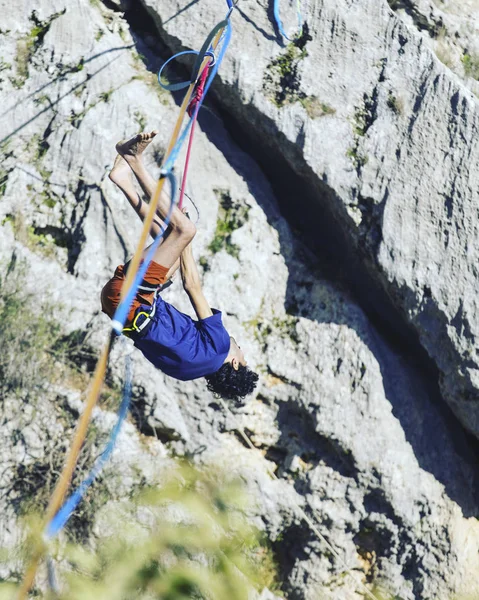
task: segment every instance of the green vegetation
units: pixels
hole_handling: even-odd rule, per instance
[[[97,31],[95,35],[95,41],[100,41],[101,39],[105,34],[104,30],[102,29],[97,29]]]
[[[272,99],[275,104],[280,107],[288,103],[292,103],[298,100],[299,88],[300,83],[298,73],[299,62],[307,56],[307,52],[303,49],[299,49],[292,41],[286,48],[285,52],[271,61],[266,70],[264,80],[264,84],[267,91],[272,95]]]
[[[120,25],[118,29],[118,32],[123,42],[128,42],[128,38],[127,31]]]
[[[261,346],[264,353],[268,345],[268,341],[269,337],[272,332],[272,328],[270,324],[263,318],[264,310],[264,298],[263,298],[258,312],[250,321],[243,322],[243,326],[253,332],[254,337]]]
[[[80,59],[80,61],[75,65],[68,67],[68,72],[80,72],[84,70],[84,59]]]
[[[48,551],[57,561],[58,574],[66,584],[58,596],[59,600],[76,600],[99,597],[103,600],[150,600],[154,598],[166,600],[247,600],[253,587],[261,591],[266,585],[277,592],[280,586],[274,556],[268,544],[247,522],[243,492],[240,483],[215,472],[200,473],[186,465],[171,472],[161,490],[148,489],[111,509],[106,517],[108,535],[97,543],[94,549],[87,545],[53,543]],[[31,528],[29,546],[46,549],[36,529]],[[5,591],[14,592],[15,586],[4,581],[0,586],[0,597]],[[49,597],[38,590],[34,590],[38,597]]]
[[[115,90],[114,89],[110,89],[107,91],[103,92],[99,94],[100,101],[107,102],[105,103],[109,102],[110,99]]]
[[[225,249],[227,253],[237,259],[239,258],[240,248],[235,244],[231,242],[231,234],[235,228],[233,223],[227,219],[223,219],[219,218],[218,220],[214,237],[208,247],[214,255],[223,249]]]
[[[403,113],[403,105],[401,101],[395,96],[391,93],[389,93],[387,100],[387,104],[388,108],[390,108],[394,114],[399,115]]]
[[[4,196],[6,190],[8,179],[8,172],[0,166],[0,198]]]
[[[0,338],[3,344],[3,350],[0,354],[0,409],[4,408],[3,402],[8,402],[11,411],[17,409],[18,430],[12,430],[12,440],[22,437],[22,422],[30,423],[32,417],[37,420],[37,408],[40,402],[44,403],[52,384],[59,383],[82,391],[86,389],[90,378],[89,373],[94,367],[91,351],[84,344],[85,332],[62,336],[59,323],[52,315],[51,305],[43,305],[36,294],[27,292],[27,273],[25,265],[18,265],[13,258],[6,275],[0,280]],[[45,440],[44,452],[32,454],[27,461],[16,463],[12,486],[7,491],[7,499],[19,516],[44,511],[62,468],[66,449],[79,416],[60,395],[50,406],[49,418],[61,428],[55,440],[48,434]],[[68,531],[69,539],[84,540],[90,535],[95,515],[99,509],[112,495],[100,479],[89,491],[86,499],[75,513]],[[91,467],[105,440],[105,434],[99,431],[93,421],[82,449],[72,485],[77,486]],[[120,394],[116,387],[108,384],[101,400],[103,404],[118,405]],[[63,307],[57,306],[55,310],[58,320]],[[85,370],[85,355],[88,360]]]
[[[116,90],[114,89],[110,89],[106,91],[99,94],[96,100],[87,105],[78,113],[72,110],[70,115],[67,120],[71,123],[73,127],[78,128],[80,127],[81,123],[87,114],[91,109],[95,107],[101,102],[108,103],[112,95]],[[77,90],[79,97],[84,90],[86,86],[82,85]]]
[[[199,264],[202,268],[205,273],[209,271],[210,269],[209,261],[208,260],[205,256],[201,256],[199,260]]]
[[[479,80],[479,55],[475,55],[467,53],[465,53],[461,59],[464,69],[466,76],[470,77],[474,79]]]
[[[37,171],[43,180],[45,189],[42,194],[45,200],[47,195],[51,197],[56,195],[50,189],[49,181],[52,174],[52,171],[45,168],[42,164],[44,158],[50,147],[47,137],[50,133],[46,131],[43,136],[36,134],[31,137],[26,146],[26,150],[30,155],[31,164],[35,167]]]
[[[368,156],[360,154],[357,143],[355,146],[348,149],[346,154],[352,161],[356,169],[358,170],[368,163]]]
[[[158,84],[158,80],[156,74],[148,71],[145,65],[146,59],[142,54],[132,53],[135,69],[138,73],[131,79],[142,81],[148,85],[156,94],[161,104],[166,106],[170,104],[170,93],[159,85]],[[162,82],[166,84],[167,82],[165,76],[162,76]]]
[[[55,343],[59,334],[59,327],[51,317],[49,311],[37,313],[38,309],[38,300],[32,295],[26,295],[23,291],[25,284],[25,278],[24,269],[17,267],[12,263],[7,271],[7,275],[0,281],[0,334],[3,350],[0,354],[0,380],[1,398],[3,399],[7,393],[24,396],[40,391],[49,375],[53,374],[51,357],[47,353]],[[7,216],[3,222],[9,221],[11,217]],[[28,314],[28,318],[23,317]]]
[[[81,97],[83,93],[87,87],[86,83],[83,83],[83,84],[76,86],[75,85],[75,90],[73,93],[75,97]]]
[[[46,257],[50,257],[54,255],[55,251],[55,240],[48,234],[39,233],[37,229],[34,226],[28,225],[25,230],[26,234],[26,246],[33,250],[37,250]]]
[[[370,94],[364,94],[362,105],[356,108],[353,119],[353,126],[354,132],[357,136],[361,137],[365,136],[370,127],[372,126],[377,117],[378,88],[376,86]],[[378,65],[381,65],[384,69],[384,63],[379,60]]]
[[[38,134],[34,134],[27,143],[26,148],[32,155],[32,161],[35,167],[38,167],[48,150],[50,146],[48,142],[45,138]]]
[[[298,318],[287,314],[281,317],[276,316],[269,322],[261,318],[261,310],[257,316],[242,324],[248,329],[252,330],[255,338],[262,346],[263,350],[265,350],[268,344],[268,338],[274,330],[283,338],[289,338],[294,344],[298,344],[300,340],[296,327],[298,322]]]
[[[21,243],[32,251],[49,258],[55,257],[57,252],[56,247],[68,247],[68,236],[53,236],[52,233],[57,232],[52,227],[50,232],[48,227],[43,229],[26,223],[22,213],[19,212],[14,214],[7,214],[2,221],[2,226],[7,223],[11,224],[16,239]],[[43,192],[41,196],[43,203],[49,207],[53,207],[55,202],[54,198],[49,195],[48,192]]]
[[[141,132],[145,131],[147,123],[147,119],[146,117],[141,111],[137,110],[134,114],[134,117],[139,129]]]
[[[334,114],[336,110],[313,95],[309,96],[300,90],[300,79],[298,71],[301,62],[308,54],[300,38],[288,44],[284,52],[270,62],[266,70],[263,84],[272,101],[279,107],[297,102],[301,104],[308,114],[309,118],[313,119]]]
[[[257,316],[243,324],[246,328],[252,331],[255,339],[261,345],[263,353],[267,349],[268,345],[268,341],[269,337],[273,331],[271,325],[264,320],[258,315]]]
[[[36,168],[44,181],[47,184],[53,172],[52,171],[47,169],[40,166]]]
[[[323,103],[315,96],[300,96],[298,99],[299,102],[305,109],[309,117],[312,119],[318,118],[322,116],[335,114],[336,110],[327,104]]]
[[[293,343],[298,344],[300,340],[296,327],[299,319],[290,315],[286,314],[283,318],[275,317],[273,318],[272,323],[273,327],[280,333],[282,337],[288,337]]]
[[[51,102],[50,98],[46,95],[42,95],[33,99],[34,104],[37,105],[42,105],[51,104]]]
[[[47,20],[42,22],[38,17],[36,11],[31,12],[30,20],[33,24],[32,28],[28,34],[17,41],[17,53],[15,59],[17,71],[17,77],[11,79],[12,84],[18,88],[22,87],[28,77],[28,67],[32,57],[41,45],[53,21],[65,13],[66,9],[50,16]]]
[[[51,447],[42,458],[16,465],[11,493],[20,499],[16,504],[16,512],[19,517],[27,517],[33,514],[40,514],[45,511],[57,481],[58,475],[62,469],[66,450],[77,420],[77,415],[64,405],[55,406],[53,417],[64,426],[65,430],[64,438],[60,447]],[[112,498],[111,487],[113,474],[109,474],[109,487],[101,478],[97,479],[87,492],[83,501],[72,516],[66,529],[67,536],[69,540],[80,543],[86,543],[91,534],[97,512]],[[99,431],[93,421],[89,427],[86,439],[83,446],[72,482],[71,489],[76,489],[86,476],[107,439],[107,435]]]
[[[241,249],[231,241],[231,235],[234,231],[242,226],[248,218],[249,207],[234,203],[228,191],[216,189],[214,191],[219,198],[219,214],[214,237],[208,247],[211,252],[215,254],[224,249],[229,254],[238,260]]]
[[[70,74],[82,72],[85,68],[85,61],[82,57],[77,63],[71,64],[60,62],[56,64],[56,77],[60,78],[64,78],[65,76]],[[80,86],[75,86],[75,89]]]
[[[294,71],[298,62],[303,59],[308,55],[306,49],[299,49],[292,41],[287,45],[285,53],[272,61],[269,68],[277,69],[281,77],[285,78],[291,75]]]
[[[360,136],[364,136],[366,133],[368,128],[367,117],[367,110],[365,106],[357,109],[354,114],[354,131],[356,135]]]

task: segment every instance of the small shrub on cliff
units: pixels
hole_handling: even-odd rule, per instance
[[[231,241],[231,234],[248,220],[248,215],[249,207],[245,207],[233,201],[228,191],[216,189],[214,191],[219,200],[219,213],[214,237],[208,247],[211,252],[215,254],[223,249],[234,258],[238,259],[240,254],[240,248]]]
[[[59,334],[59,326],[52,318],[49,310],[39,311],[38,300],[34,295],[25,293],[25,277],[22,269],[12,268],[9,273],[0,280],[0,339],[2,343],[2,351],[0,355],[0,389],[2,397],[7,393],[15,393],[25,395],[36,389],[41,389],[53,367],[48,351],[55,344]]]
[[[465,75],[474,79],[479,80],[479,55],[475,55],[467,53],[465,53],[462,58],[462,62],[464,69]]]

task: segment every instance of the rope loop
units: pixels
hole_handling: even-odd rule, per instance
[[[158,81],[160,86],[164,89],[168,91],[179,91],[188,87],[192,83],[197,79],[193,79],[196,64],[196,60],[192,73],[192,77],[190,80],[176,83],[168,84],[161,81],[162,74],[167,65],[174,60],[181,56],[190,55],[199,56],[200,52],[193,50],[187,50],[178,53],[168,59],[162,66],[158,73]],[[216,62],[216,57],[213,51],[208,50],[204,53],[204,57],[209,56],[211,60],[210,59],[209,67],[213,66]]]
[[[296,7],[297,15],[298,29],[297,33],[292,38],[287,35],[284,28],[280,15],[279,4],[280,0],[274,0],[273,5],[273,12],[277,27],[280,34],[286,39],[291,42],[293,42],[302,36],[303,30],[303,18],[301,12],[301,0],[296,0]]]

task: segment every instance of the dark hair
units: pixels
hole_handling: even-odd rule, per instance
[[[208,390],[221,397],[228,400],[233,400],[236,404],[241,404],[241,400],[255,389],[258,378],[258,374],[245,366],[239,365],[236,371],[230,362],[225,362],[219,370],[212,374],[205,376]]]

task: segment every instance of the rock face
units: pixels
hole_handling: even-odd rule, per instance
[[[334,219],[339,229],[346,234],[351,253],[360,253],[362,261],[418,335],[420,341],[441,372],[441,392],[467,428],[479,434],[476,341],[479,324],[475,295],[478,233],[476,203],[478,186],[478,100],[429,50],[421,37],[400,22],[386,2],[330,2],[326,0],[304,10],[305,27],[300,41],[282,47],[266,11],[259,5],[239,6],[234,18],[235,34],[216,88],[218,103],[244,127],[250,148],[255,147],[265,169],[274,174],[274,161],[282,159],[298,178],[294,191],[309,200],[297,207],[316,224],[318,211],[327,211],[327,223]],[[180,13],[179,2],[160,3],[150,0],[144,3],[156,16],[160,34],[171,48],[199,47],[210,25],[203,16],[205,10],[216,16],[219,10],[215,0]],[[286,9],[283,19],[293,17]]]
[[[419,33],[424,41],[435,53],[439,60],[462,78],[465,84],[477,95],[479,91],[479,73],[478,69],[479,45],[479,7],[475,0],[467,0],[463,2],[456,2],[449,0],[442,0],[436,3],[429,0],[389,0],[389,4],[399,17],[412,29]]]
[[[262,377],[257,396],[235,415],[223,412],[201,381],[181,383],[164,377],[135,352],[135,407],[115,460],[127,460],[130,471],[109,486],[114,501],[143,478],[154,483],[172,455],[186,455],[201,463],[222,465],[244,477],[253,500],[252,519],[268,533],[277,555],[288,599],[361,598],[364,592],[346,572],[346,564],[366,586],[379,586],[405,600],[446,598],[462,594],[479,595],[478,473],[472,443],[442,397],[471,431],[479,432],[475,340],[477,327],[475,255],[477,251],[478,101],[429,51],[419,35],[401,22],[385,2],[323,1],[306,8],[302,39],[286,46],[277,38],[265,5],[241,2],[233,16],[234,38],[199,124],[188,189],[200,216],[194,251],[202,267],[206,298],[223,311],[225,323]],[[106,175],[113,162],[115,141],[143,129],[160,129],[149,159],[155,174],[178,111],[177,99],[157,87],[154,72],[165,49],[199,48],[206,34],[224,14],[223,4],[209,0],[186,5],[167,0],[130,3],[74,1],[39,2],[34,11],[0,2],[4,17],[1,28],[1,98],[0,258],[2,283],[23,268],[22,292],[34,293],[39,303],[55,307],[65,337],[88,334],[82,345],[97,354],[109,329],[108,319],[99,312],[99,291],[117,264],[124,262],[135,246],[140,224]],[[38,415],[53,414],[50,423],[38,418],[25,439],[16,437],[25,408],[12,395],[2,398],[5,472],[0,484],[5,489],[18,479],[18,467],[33,458],[41,463],[69,428],[51,407],[65,402],[78,408],[79,390],[69,381],[49,386]],[[2,545],[14,543],[17,504],[5,498]],[[116,345],[110,363],[109,384],[122,382],[122,347]],[[192,312],[178,280],[164,297],[186,312]],[[339,554],[333,554],[301,519],[300,506]],[[257,452],[243,445],[237,429],[248,430]],[[95,417],[107,427],[113,417],[103,408]],[[287,28],[295,13],[287,4],[282,15]],[[92,363],[83,356],[77,364],[88,372]],[[235,230],[223,235],[223,223],[235,223]],[[103,481],[110,481],[118,462],[113,462]]]

